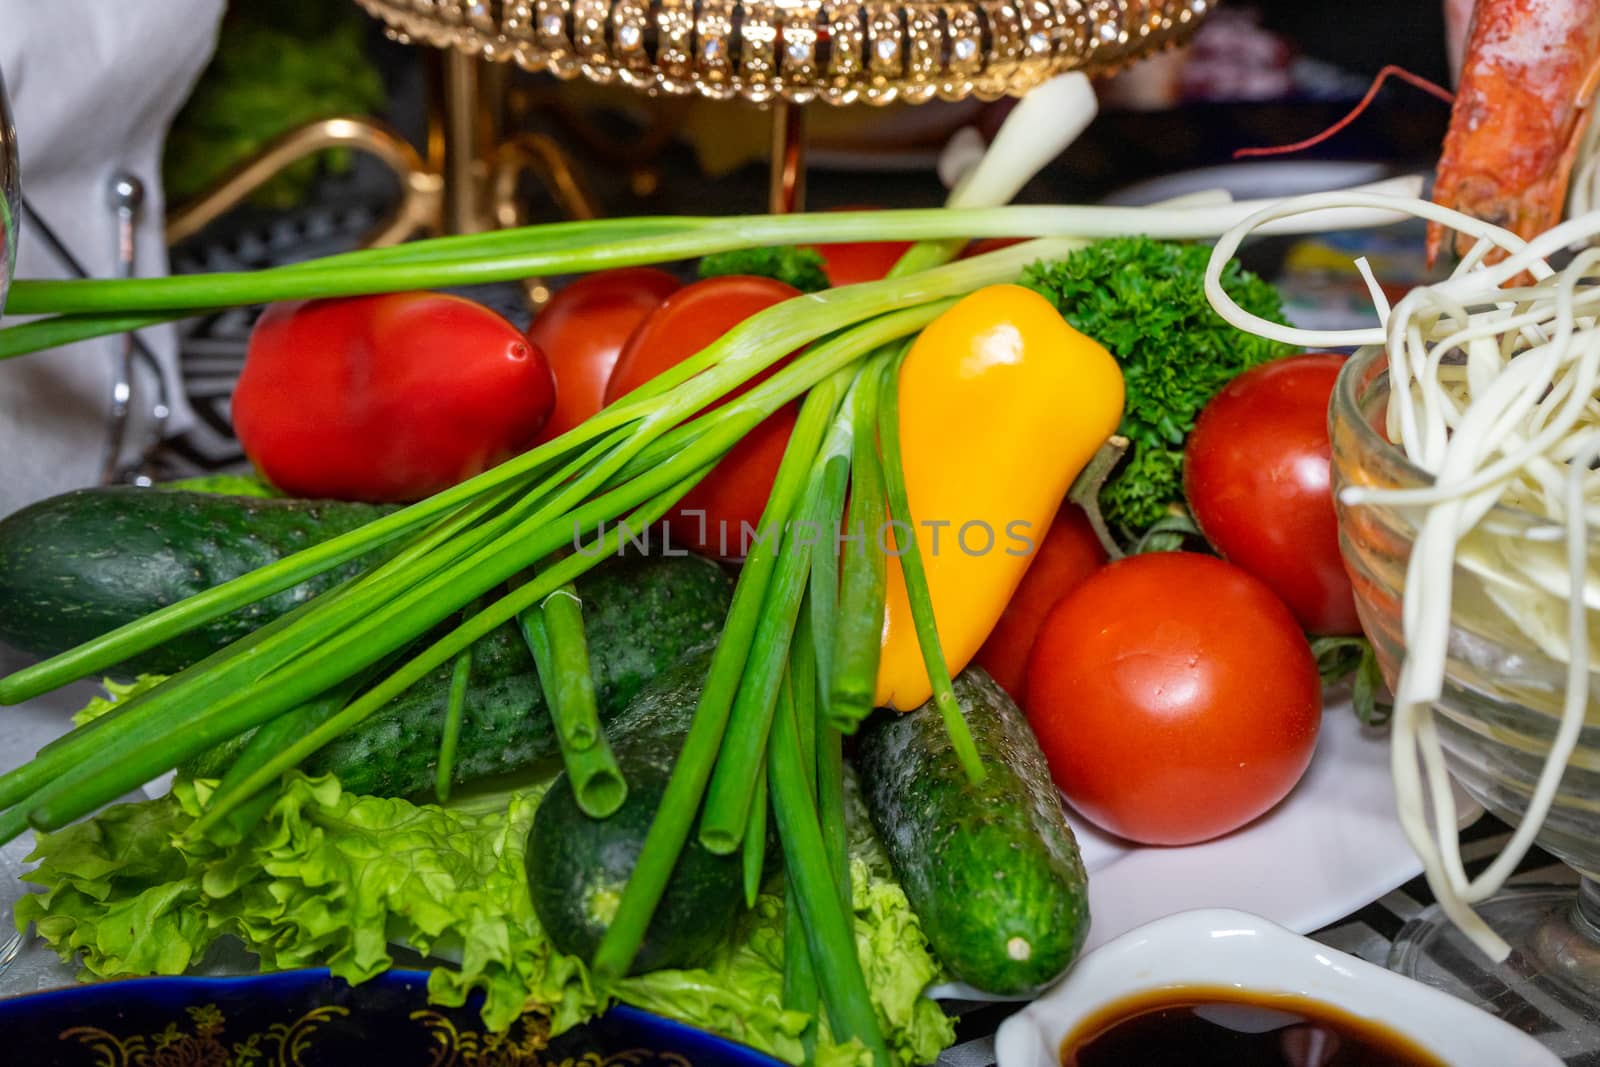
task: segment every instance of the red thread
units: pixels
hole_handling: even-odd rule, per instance
[[[1302,151],[1321,143],[1340,132],[1363,113],[1369,106],[1386,79],[1391,75],[1399,78],[1416,88],[1426,92],[1447,103],[1453,103],[1454,94],[1438,85],[1397,65],[1386,65],[1379,72],[1363,98],[1349,113],[1325,130],[1307,139],[1292,144],[1274,147],[1241,148],[1233,152],[1233,158],[1271,156]]]

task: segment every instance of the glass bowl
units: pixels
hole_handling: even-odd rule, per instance
[[[1464,540],[1453,571],[1453,596],[1445,681],[1434,715],[1449,772],[1472,798],[1511,826],[1522,818],[1555,732],[1566,688],[1567,665],[1553,653],[1566,634],[1566,599],[1509,580],[1509,559],[1537,557],[1564,572],[1564,544],[1558,527],[1529,513],[1498,507]],[[1515,949],[1501,976],[1509,989],[1532,983],[1554,991],[1593,1029],[1600,1007],[1600,677],[1591,669],[1589,706],[1580,741],[1536,843],[1577,871],[1579,887],[1507,891],[1477,906],[1477,911]],[[1422,509],[1372,504],[1347,506],[1336,494],[1345,487],[1415,488],[1432,482],[1383,433],[1389,391],[1386,353],[1378,347],[1359,350],[1344,366],[1336,387],[1329,420],[1341,550],[1353,583],[1358,611],[1388,683],[1394,684],[1403,655],[1402,608],[1407,563]],[[1478,981],[1495,968],[1441,916],[1432,914],[1406,928],[1390,962],[1401,970],[1442,985],[1474,985],[1476,999],[1492,999]],[[1600,532],[1590,531],[1590,583],[1600,574]],[[1591,650],[1600,631],[1590,605]],[[1474,973],[1470,982],[1459,973],[1469,959]]]

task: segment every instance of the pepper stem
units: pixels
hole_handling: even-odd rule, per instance
[[[1103,443],[1076,478],[1068,492],[1067,499],[1083,508],[1095,534],[1111,560],[1121,559],[1127,554],[1111,533],[1100,509],[1099,497],[1104,484],[1127,452],[1131,442],[1125,437],[1115,433]]]

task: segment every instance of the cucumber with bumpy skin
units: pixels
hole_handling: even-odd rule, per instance
[[[625,708],[642,687],[720,631],[731,598],[732,580],[719,565],[696,556],[650,557],[632,555],[606,559],[574,583],[584,606],[584,621],[597,706],[603,727]],[[471,646],[472,663],[452,779],[458,784],[524,769],[558,753],[557,741],[531,655],[519,631],[509,624],[497,628]],[[374,714],[309,757],[302,767],[309,774],[335,773],[347,791],[386,796],[410,795],[432,789],[454,665],[446,662]],[[194,777],[219,777],[252,735],[247,733],[194,759],[180,770]]]
[[[623,807],[604,819],[593,819],[579,810],[566,773],[559,776],[541,801],[530,830],[527,852],[529,888],[534,907],[553,944],[563,952],[590,960],[608,928],[643,846],[700,697],[711,659],[709,652],[690,657],[646,687],[607,730],[629,789]],[[636,957],[632,973],[695,966],[725,941],[744,899],[741,856],[713,854],[691,835],[678,859]]]
[[[982,991],[997,995],[1024,995],[1045,986],[1067,969],[1081,948],[1089,927],[1086,877],[1078,849],[1041,751],[1023,715],[1004,691],[981,669],[971,667],[956,679],[953,686],[987,773],[981,785],[970,784],[949,741],[940,713],[931,703],[906,714],[880,713],[863,726],[855,761],[866,809],[934,952],[954,976]]]
[[[210,493],[119,486],[75,490],[32,504],[0,520],[0,640],[22,651],[47,656],[60,653],[161,608],[365,524],[393,509],[355,503],[215,495]],[[354,575],[395,550],[387,546],[174,637],[110,670],[115,677],[175,673]]]

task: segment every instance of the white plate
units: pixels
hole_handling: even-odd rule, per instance
[[[1342,188],[1379,180],[1394,173],[1393,168],[1381,163],[1348,161],[1254,160],[1164,174],[1120,189],[1106,197],[1103,202],[1112,205],[1139,206],[1208,189],[1225,189],[1237,200],[1274,198]]]
[[[1292,793],[1264,817],[1222,838],[1186,847],[1140,847],[1101,832],[1068,810],[1089,876],[1091,926],[1085,952],[1146,923],[1187,909],[1231,908],[1249,912],[1301,934],[1309,934],[1356,911],[1419,874],[1423,868],[1399,826],[1389,765],[1389,732],[1362,729],[1347,699],[1330,696],[1312,763]],[[938,999],[998,999],[953,983],[930,991]],[[1482,812],[1457,789],[1456,802],[1465,826]]]

